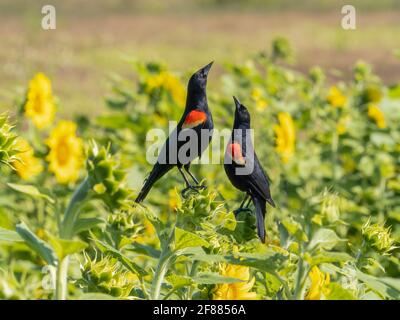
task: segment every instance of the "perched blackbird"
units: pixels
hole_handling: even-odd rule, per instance
[[[274,202],[271,197],[269,185],[269,179],[267,175],[264,171],[258,159],[251,141],[250,132],[250,115],[245,106],[241,104],[239,100],[233,97],[236,106],[234,123],[231,137],[226,149],[224,167],[226,173],[233,186],[246,193],[245,197],[239,208],[236,212],[236,214],[242,210],[246,210],[252,199],[255,209],[258,235],[262,242],[265,242],[265,230],[264,219],[266,211],[266,202],[275,207]],[[243,208],[247,200],[247,205]]]
[[[208,106],[206,91],[208,73],[213,63],[213,61],[193,74],[188,83],[186,105],[184,112],[177,126],[166,141],[151,172],[145,181],[143,186],[135,201],[139,203],[144,200],[154,184],[158,180],[176,165],[185,182],[186,187],[182,192],[183,196],[188,191],[204,188],[189,170],[191,162],[202,154],[208,146],[211,140],[214,125],[211,113]],[[195,183],[195,185],[190,184],[182,168],[188,173]],[[184,138],[178,138],[179,136]]]

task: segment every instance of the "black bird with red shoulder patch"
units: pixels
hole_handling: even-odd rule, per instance
[[[208,74],[213,63],[213,61],[193,74],[188,83],[186,105],[184,112],[177,126],[165,142],[163,147],[153,168],[145,182],[135,201],[139,203],[144,200],[155,183],[169,171],[176,166],[185,181],[186,187],[182,192],[183,196],[188,191],[192,190],[196,191],[206,187],[201,185],[194,175],[190,171],[190,163],[196,158],[201,156],[210,143],[214,126],[212,116],[208,106],[206,89]],[[195,184],[190,183],[183,170],[188,174]],[[187,129],[191,129],[194,136],[186,135]],[[183,137],[182,139],[177,137]]]
[[[257,224],[257,233],[262,242],[265,242],[265,226],[264,221],[267,201],[271,206],[276,207],[271,195],[269,185],[269,179],[262,167],[258,159],[253,146],[250,135],[250,115],[247,109],[237,98],[233,97],[236,106],[234,123],[231,137],[226,149],[225,155],[224,168],[227,175],[232,184],[238,189],[246,193],[245,197],[241,204],[239,209],[235,211],[237,213],[243,210],[247,210],[251,200],[254,204]]]

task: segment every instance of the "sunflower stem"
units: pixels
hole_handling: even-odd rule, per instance
[[[62,261],[61,260],[57,266],[56,273],[56,280],[55,295],[55,299],[58,300],[65,300],[67,296],[67,287],[68,283],[67,280],[67,276],[69,261],[69,257],[67,255]]]
[[[73,235],[74,224],[75,224],[77,217],[79,211],[77,209],[79,204],[80,204],[85,200],[90,189],[90,184],[87,176],[81,183],[75,191],[65,211],[63,220],[61,225],[60,236],[65,239],[70,239]]]
[[[293,296],[292,297],[293,300],[298,300],[301,298],[302,290],[302,280],[304,272],[304,262],[302,258],[300,256],[299,258],[297,271],[296,284]]]
[[[74,234],[74,225],[76,221],[79,210],[77,210],[78,205],[82,203],[87,197],[90,187],[89,179],[85,178],[75,191],[64,213],[64,217],[60,227],[59,233],[61,238],[66,239],[71,239]],[[59,261],[56,272],[56,278],[55,299],[60,300],[65,300],[67,296],[67,277],[69,262],[69,257],[67,256],[61,261]]]
[[[162,245],[162,249],[152,284],[151,296],[152,300],[159,300],[160,293],[162,284],[171,258],[173,257],[173,253],[171,251],[170,246],[174,238],[175,230],[175,225],[171,230],[170,234],[166,242]]]
[[[152,287],[152,294],[151,296],[152,300],[159,300],[159,299],[161,288],[167,269],[169,263],[170,255],[162,255],[160,258],[153,280]]]

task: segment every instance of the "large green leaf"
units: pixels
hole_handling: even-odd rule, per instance
[[[330,283],[329,286],[329,292],[326,296],[327,301],[328,300],[356,300],[356,298],[352,292],[351,291],[344,288],[338,283]]]
[[[29,185],[25,185],[9,183],[7,185],[13,189],[19,192],[26,194],[35,198],[42,198],[53,204],[54,203],[55,203],[54,199],[47,195],[39,191],[35,186]]]
[[[141,254],[157,259],[159,258],[161,253],[160,250],[158,250],[148,245],[138,243],[134,243],[127,247],[126,248],[127,250],[135,252]]]
[[[9,230],[5,229],[0,227],[0,241],[17,242],[23,241],[16,231]]]
[[[175,250],[178,250],[190,247],[203,247],[201,246],[208,247],[209,243],[200,237],[195,234],[185,230],[179,228],[175,228]]]
[[[54,251],[58,257],[59,261],[61,261],[67,256],[82,251],[88,247],[88,244],[82,241],[78,240],[73,240],[59,239],[54,237],[50,237],[49,241],[52,246]]]
[[[93,217],[95,218],[81,218],[76,221],[73,228],[73,233],[76,234],[84,231],[89,230],[94,227],[99,225],[100,224],[105,223],[105,220],[101,218]]]
[[[322,263],[332,263],[336,262],[343,263],[353,260],[355,259],[346,253],[342,252],[325,252],[325,251],[311,257],[308,261],[311,265],[318,265]]]
[[[356,275],[359,280],[365,283],[365,285],[371,289],[385,298],[389,298],[398,300],[400,297],[400,280],[396,279],[386,278],[379,278],[369,275],[357,270]]]
[[[270,253],[259,254],[255,253],[240,253],[233,255],[217,255],[199,254],[195,254],[191,256],[192,259],[210,263],[215,262],[222,262],[230,264],[246,266],[250,267],[266,272],[275,274],[276,270],[280,268],[282,264],[287,258],[287,257],[281,254],[272,252]]]
[[[35,235],[28,227],[23,221],[16,226],[16,231],[29,247],[33,250],[45,260],[48,264],[56,266],[58,262],[57,256],[52,247],[47,243]]]
[[[193,279],[187,276],[183,276],[174,274],[172,274],[166,277],[166,281],[170,283],[173,287],[177,288],[185,286],[188,286],[193,284]]]
[[[320,249],[330,250],[341,241],[347,241],[344,239],[342,239],[338,237],[336,233],[332,230],[331,229],[321,228],[315,233],[310,242],[308,246],[308,250],[312,250],[316,248],[322,248]]]

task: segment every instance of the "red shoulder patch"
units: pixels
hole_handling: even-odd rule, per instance
[[[185,119],[185,120],[182,126],[182,129],[198,127],[197,126],[205,122],[207,118],[207,116],[205,112],[197,110],[192,110],[194,111],[189,112]]]
[[[246,163],[245,159],[242,154],[242,150],[240,144],[238,143],[232,143],[228,145],[228,151],[233,161],[239,165],[245,165]]]

